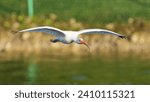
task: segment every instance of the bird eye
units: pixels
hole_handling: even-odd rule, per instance
[[[83,39],[81,38],[78,40],[83,41]]]

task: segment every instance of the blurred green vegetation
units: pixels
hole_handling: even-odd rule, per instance
[[[75,44],[70,44],[67,46],[60,43],[54,44],[50,44],[48,40],[53,39],[53,36],[48,35],[39,33],[16,33],[16,31],[32,27],[43,26],[51,26],[66,30],[80,30],[86,28],[102,28],[111,30],[127,36],[128,36],[128,39],[119,39],[110,35],[100,35],[82,36],[87,42],[92,50],[92,55],[97,55],[101,54],[105,55],[109,55],[117,52],[118,54],[122,56],[122,53],[127,56],[131,54],[142,56],[149,56],[150,48],[149,50],[150,37],[149,32],[150,22],[139,19],[129,18],[127,23],[119,23],[113,22],[115,23],[101,24],[95,24],[97,23],[92,24],[79,22],[75,19],[72,18],[67,21],[59,21],[56,14],[49,14],[48,16],[44,16],[42,15],[31,18],[23,15],[10,14],[10,16],[6,18],[0,18],[0,25],[1,23],[0,30],[0,52],[12,53],[17,51],[23,53],[27,55],[33,53],[33,52],[39,54],[43,53],[43,51],[54,54],[57,54],[58,52],[62,54],[70,54],[81,55],[88,54],[89,56],[89,53],[85,47]]]
[[[34,4],[35,16],[52,14],[53,13],[57,15],[61,21],[65,21],[71,18],[73,18],[77,19],[77,21],[88,23],[101,23],[119,22],[124,22],[128,20],[130,18],[141,18],[145,20],[149,20],[150,18],[150,12],[149,14],[150,8],[150,0],[105,0],[34,0]],[[15,12],[16,14],[27,15],[27,2],[26,0],[22,0],[18,1],[19,0],[10,0],[4,1],[6,0],[1,0],[0,3],[0,14],[8,16],[10,13]]]
[[[92,52],[96,55],[100,52],[108,54],[117,51],[121,53],[122,52],[129,54],[132,52],[137,55],[141,55],[142,52],[145,56],[149,55],[150,36],[148,35],[150,31],[149,29],[150,25],[150,20],[149,22],[150,15],[149,10],[150,10],[149,6],[150,2],[149,0],[112,0],[108,1],[102,0],[47,0],[34,0],[35,16],[31,18],[27,16],[27,1],[25,0],[17,1],[19,0],[7,1],[0,1],[0,25],[1,23],[0,30],[0,52],[8,52],[19,51],[24,52],[24,51],[28,52],[37,51],[37,53],[42,53],[43,51],[48,49],[52,52],[56,52],[61,50],[64,54],[65,52],[69,53],[70,52],[81,55],[85,52],[85,49],[75,44],[71,44],[66,47],[66,46],[59,44],[55,44],[47,45],[48,41],[53,38],[40,33],[24,33],[17,37],[13,33],[19,30],[28,28],[32,27],[43,26],[51,26],[56,27],[60,29],[67,30],[79,30],[87,28],[99,28],[108,29],[124,35],[128,36],[129,39],[124,40],[116,39],[116,37],[99,35],[94,35],[83,37],[92,48]],[[136,49],[136,53],[134,52]]]

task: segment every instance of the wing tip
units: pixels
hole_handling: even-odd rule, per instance
[[[128,39],[128,37],[123,35],[119,36],[121,39]]]
[[[12,31],[10,32],[14,35],[18,33],[18,31]]]

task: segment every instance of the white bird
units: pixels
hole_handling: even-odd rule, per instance
[[[79,38],[79,35],[82,34],[111,34],[117,36],[121,38],[126,38],[126,36],[116,33],[115,32],[103,29],[86,29],[78,31],[67,31],[61,30],[57,28],[46,26],[42,26],[44,27],[36,27],[23,30],[19,31],[20,33],[23,32],[42,32],[50,34],[55,36],[56,38],[52,40],[49,40],[54,43],[59,42],[61,42],[65,44],[69,44],[74,42],[78,44],[83,44],[87,46],[89,48],[88,44],[81,38]]]

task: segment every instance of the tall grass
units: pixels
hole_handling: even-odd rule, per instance
[[[150,12],[149,14],[150,8],[150,0],[105,0],[34,0],[35,14],[35,16],[44,15],[48,15],[52,13],[56,14],[61,21],[66,21],[71,18],[75,18],[77,21],[87,23],[105,23],[116,22],[120,22],[124,21],[125,22],[130,18],[140,18],[148,20],[150,19]],[[15,0],[8,0],[6,1],[0,1],[0,7],[1,7],[0,11],[1,15],[7,15],[7,17],[10,13],[14,12],[17,14],[27,15],[27,5],[26,0],[19,0],[21,1]]]

